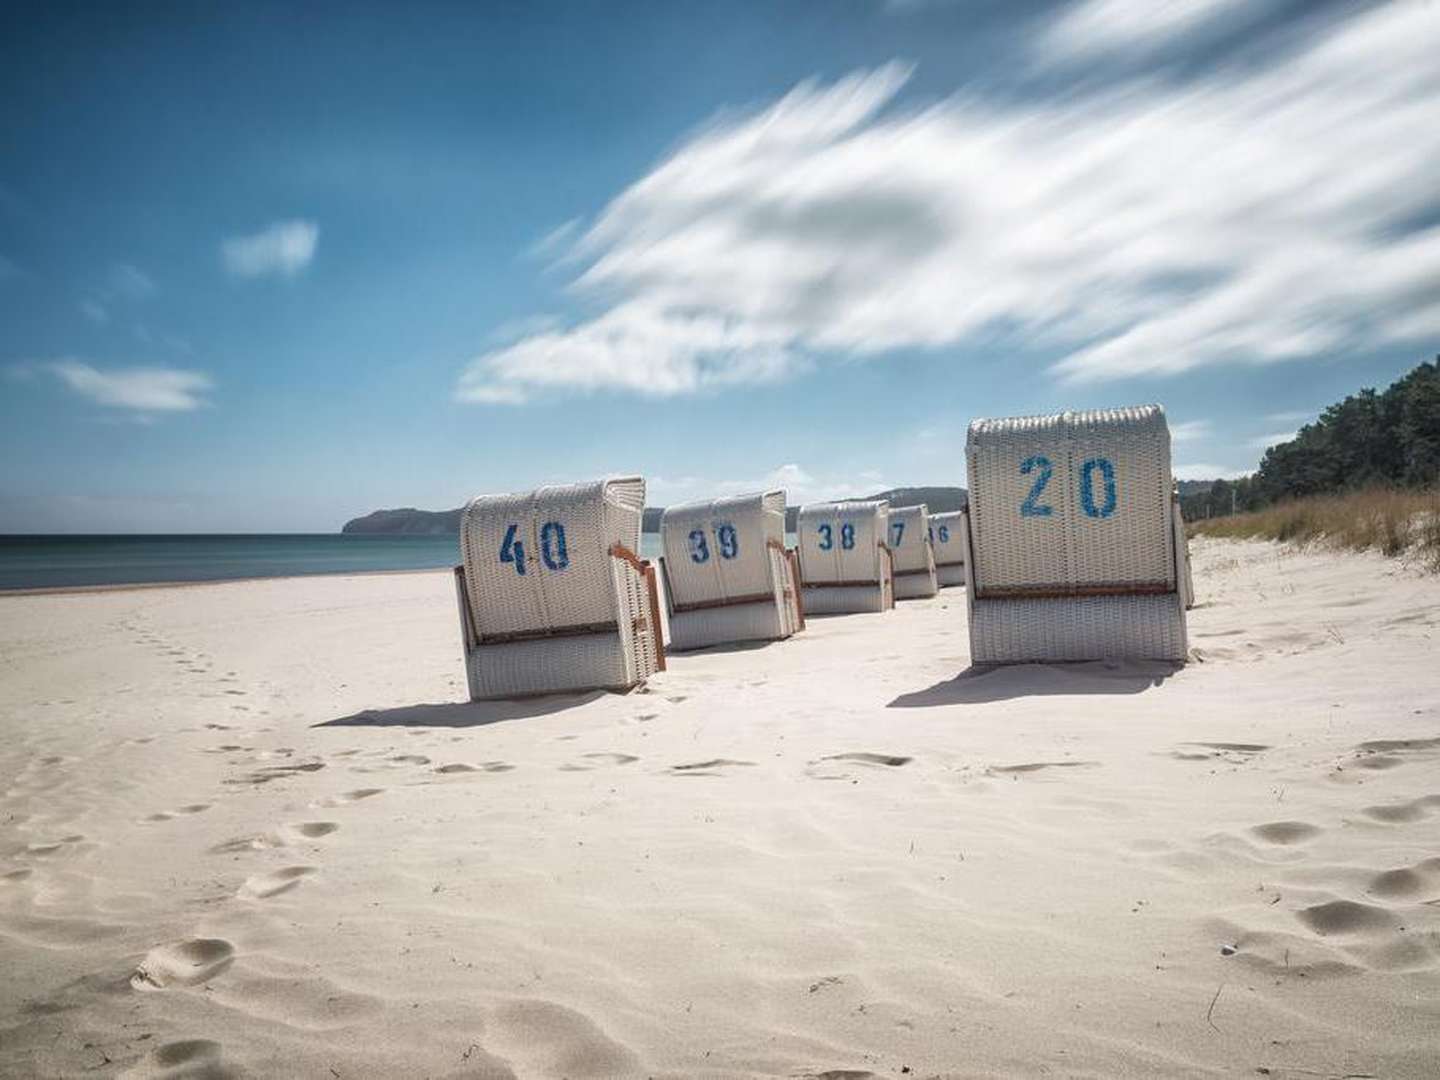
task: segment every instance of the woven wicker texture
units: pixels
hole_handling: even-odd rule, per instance
[[[1126,658],[1184,660],[1187,649],[1184,614],[1189,592],[1183,534],[1172,492],[1169,433],[1162,408],[1154,406],[972,422],[967,440],[970,498],[961,530],[969,555],[966,569],[972,657],[976,662]]]
[[[936,565],[937,579],[941,588],[963,586],[965,582],[964,562],[965,558],[964,546],[959,525],[962,514],[958,511],[930,515],[929,531]]]
[[[890,546],[894,561],[894,596],[896,600],[923,598],[936,595],[939,587],[936,573],[934,553],[929,538],[929,516],[927,507],[923,504],[890,509]]]
[[[457,575],[470,693],[476,699],[589,688],[624,688],[635,685],[661,666],[661,648],[651,591],[642,568],[610,552],[616,544],[632,553],[638,548],[644,497],[644,480],[634,477],[473,499],[466,509],[461,526],[462,567]]]
[[[885,546],[889,535],[889,506],[883,500],[809,504],[799,510],[796,531],[806,614],[831,614],[884,611],[893,605],[890,556]]]
[[[971,423],[967,440],[971,523],[980,589],[1145,584],[1175,585],[1172,546],[1166,541],[1170,528],[1170,441],[1163,410],[1153,406],[1007,419],[980,419]]]
[[[663,514],[661,523],[671,648],[688,649],[744,641],[789,637],[801,627],[798,588],[784,547],[785,493],[774,491],[670,507]]]

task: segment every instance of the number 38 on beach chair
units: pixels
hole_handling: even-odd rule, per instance
[[[777,491],[669,507],[662,516],[663,572],[667,602],[671,648],[681,650],[742,641],[783,639],[803,628],[795,561],[784,545],[785,493]]]
[[[931,515],[929,531],[935,558],[938,583],[941,588],[965,585],[965,570],[964,547],[960,522],[962,515],[961,510]]]
[[[476,700],[594,689],[627,690],[665,666],[655,571],[638,557],[645,488],[643,478],[627,477],[571,486],[544,487],[529,493],[476,497],[465,508],[461,528],[462,565],[455,568],[469,693]]]
[[[970,501],[964,517],[971,652],[974,663],[1086,660],[1124,658],[1184,661],[1187,648],[1185,612],[1190,603],[1189,573],[1183,526],[1171,476],[1170,437],[1162,408],[1153,405],[1036,417],[974,420],[966,438]]]
[[[925,504],[890,509],[890,545],[894,559],[894,595],[897,600],[934,597],[939,589],[934,552],[929,538],[930,518]]]
[[[797,520],[797,549],[803,593],[803,606],[806,614],[829,614],[879,612],[894,608],[892,556],[887,543],[889,528],[889,504],[883,500],[811,504],[801,507]]]

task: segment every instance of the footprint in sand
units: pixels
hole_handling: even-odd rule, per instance
[[[86,838],[80,834],[66,836],[54,841],[43,841],[30,843],[22,850],[23,854],[40,857],[46,857],[57,854],[64,853],[66,849],[83,842]]]
[[[225,783],[234,785],[243,784],[261,785],[276,780],[290,778],[299,774],[318,772],[326,767],[324,762],[306,762],[301,764],[268,766],[249,774],[243,778],[227,780]]]
[[[257,899],[268,899],[296,888],[301,884],[302,879],[318,871],[315,866],[297,865],[253,875],[243,883],[237,895]]]
[[[224,939],[197,938],[159,946],[151,950],[130,978],[131,987],[143,990],[163,989],[174,985],[187,986],[203,982],[222,972],[234,961],[234,947]]]
[[[389,761],[399,764],[428,765],[431,759],[422,755],[408,754],[392,756]]]
[[[1394,929],[1397,924],[1394,916],[1384,908],[1349,900],[1335,900],[1301,909],[1296,913],[1301,922],[1321,936],[1333,936],[1367,934],[1374,934]]]
[[[1098,767],[1101,763],[1094,761],[1040,761],[1013,765],[995,766],[990,766],[988,771],[994,773],[1015,775],[1035,772],[1051,768],[1069,768]]]
[[[879,753],[865,752],[849,752],[840,754],[828,755],[820,759],[826,761],[838,761],[857,762],[862,764],[889,767],[900,767],[912,761],[913,757]]]
[[[331,808],[349,805],[381,794],[386,789],[380,788],[363,788],[342,793],[313,802],[309,805],[318,808]]]
[[[330,835],[339,830],[339,824],[331,821],[311,821],[288,824],[282,827],[280,831],[282,836],[290,837],[300,840],[311,840]]]
[[[669,770],[672,775],[685,776],[720,776],[725,774],[721,771],[732,767],[747,767],[754,766],[755,762],[732,759],[718,758],[705,761],[673,765]]]
[[[1382,872],[1372,877],[1365,890],[1368,894],[1392,900],[1407,900],[1412,899],[1434,888],[1440,888],[1440,857],[1424,860],[1411,866],[1398,868]]]
[[[242,1074],[222,1063],[222,1046],[213,1040],[203,1039],[187,1039],[167,1043],[155,1048],[148,1057],[148,1063],[158,1075],[204,1077],[208,1080],[229,1080]]]
[[[197,803],[183,806],[171,811],[163,811],[150,814],[139,820],[141,824],[154,823],[172,820],[178,816],[195,814],[203,812],[211,808],[212,804],[206,803]]]
[[[1363,807],[1361,812],[1371,819],[1388,824],[1402,824],[1415,822],[1424,819],[1436,808],[1440,808],[1440,795],[1428,795],[1406,802]]]
[[[474,765],[466,763],[451,763],[436,767],[433,771],[441,775],[454,775],[480,772],[493,773],[510,771],[515,767],[503,761],[489,761]]]
[[[1252,835],[1269,844],[1288,846],[1307,842],[1320,834],[1322,830],[1311,824],[1299,821],[1278,821],[1255,826],[1249,830]]]
[[[604,752],[589,752],[581,755],[587,761],[602,765],[622,766],[641,760],[636,756],[622,753]],[[562,771],[590,771],[596,766],[591,764],[568,763],[557,767]]]

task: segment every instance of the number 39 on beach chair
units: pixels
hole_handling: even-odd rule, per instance
[[[784,492],[770,492],[669,507],[662,516],[663,572],[667,602],[671,648],[681,650],[735,642],[786,638],[803,627],[795,561],[784,545],[785,503]]]
[[[967,438],[969,505],[964,516],[971,653],[974,663],[1086,660],[1124,658],[1184,661],[1187,648],[1185,610],[1191,601],[1184,531],[1171,476],[1170,437],[1162,408],[1148,406],[1044,416],[972,421]]]
[[[931,515],[929,531],[935,559],[938,584],[942,588],[965,585],[964,546],[960,521],[963,512],[955,511]]]
[[[807,614],[828,614],[880,612],[894,607],[892,556],[887,543],[890,519],[888,503],[882,500],[811,504],[801,507],[797,520],[797,549],[802,583],[803,607]]]
[[[894,559],[894,595],[897,600],[933,597],[939,592],[934,553],[929,537],[930,521],[927,507],[923,504],[890,509],[890,546]]]
[[[462,565],[455,568],[469,693],[476,700],[595,689],[625,690],[665,667],[655,571],[638,557],[645,488],[643,478],[627,477],[571,486],[544,487],[530,493],[477,497],[465,508],[461,528]]]

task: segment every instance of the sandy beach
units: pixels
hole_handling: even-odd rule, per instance
[[[11,1076],[988,1076],[1436,1077],[1440,1067],[1440,581],[1376,556],[1299,553],[1262,543],[1196,542],[1190,666],[1099,664],[970,672],[962,590],[878,614],[818,619],[785,643],[682,655],[640,692],[466,705],[454,598],[448,573],[332,577],[0,599],[0,1074]]]

